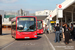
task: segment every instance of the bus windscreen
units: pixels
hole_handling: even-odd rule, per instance
[[[42,21],[37,21],[38,29],[42,29]]]
[[[26,31],[24,32],[35,31],[36,29],[36,19],[35,18],[27,17],[19,17],[21,18],[17,18],[17,31],[23,32]]]

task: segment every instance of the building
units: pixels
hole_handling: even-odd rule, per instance
[[[16,12],[11,11],[7,11],[6,10],[5,15],[18,15],[18,13]]]
[[[18,15],[21,16],[29,16],[29,11],[26,11],[21,9],[19,10],[18,11]]]
[[[41,20],[45,20],[49,17],[51,17],[49,15],[54,11],[50,10],[44,10],[42,11],[37,11],[35,12],[35,16],[37,16],[37,19]]]
[[[11,19],[15,17],[19,15],[17,14],[19,13],[11,11],[8,11],[4,12],[4,19],[3,17],[4,21],[2,21],[2,25],[3,27],[7,25],[7,26],[11,26]],[[12,17],[12,18],[11,18],[11,17]]]
[[[35,16],[35,13],[30,13],[29,16]]]
[[[35,14],[37,16],[48,16],[49,15],[54,11],[50,10],[45,10],[41,11],[36,11]]]
[[[35,16],[36,16],[38,20],[43,20],[43,26],[44,28],[46,24],[48,27],[49,29],[50,27],[49,26],[50,20],[49,22],[49,18],[53,11],[51,10],[44,10],[42,11],[37,11],[35,12]]]
[[[3,16],[4,15],[3,17],[2,26],[4,29],[7,25],[7,27],[11,27],[11,19],[17,16],[28,16],[29,15],[29,11],[25,11],[21,9],[19,10],[17,11],[19,12],[8,11],[4,12]],[[2,11],[1,10],[1,12],[2,12]]]
[[[54,11],[50,14],[53,21],[55,21],[55,22],[60,24],[61,27],[63,23],[67,23],[70,27],[71,25],[69,24],[74,23],[75,23],[75,0],[65,0],[63,3],[55,5],[58,7],[54,10],[52,10]],[[52,27],[49,29],[52,30],[54,29],[50,29],[53,28],[54,27],[54,23],[53,25],[51,25],[50,21],[51,21],[50,18],[51,17],[46,17],[48,18],[44,18],[48,20],[45,22],[50,24],[50,25],[48,25]],[[47,21],[48,21],[49,22],[47,22]]]
[[[60,22],[62,26],[62,22],[64,22],[68,24],[72,22],[72,23],[75,22],[75,16],[74,18],[75,14],[74,16],[75,12],[75,0],[66,0],[62,3],[58,5],[61,5],[62,7],[60,9],[62,9],[62,12],[59,12],[59,11],[59,9],[59,7],[55,9],[52,13],[52,19],[55,20],[59,20],[59,24]],[[58,14],[59,13],[62,14],[63,15],[59,17],[59,14]],[[57,10],[58,12],[57,13]]]
[[[48,24],[48,20],[47,20],[50,16],[49,15],[54,11],[50,10],[45,10],[41,11],[36,11],[35,13],[35,17],[36,15],[37,19],[45,21],[44,22],[44,24]]]

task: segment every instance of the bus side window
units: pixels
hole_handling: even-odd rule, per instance
[[[16,30],[16,21],[13,21],[12,24],[11,28],[14,30]]]

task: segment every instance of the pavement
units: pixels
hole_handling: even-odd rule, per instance
[[[69,41],[71,42],[67,45],[64,43],[65,39],[61,38],[61,39],[60,43],[56,42],[57,43],[54,42],[55,38],[55,33],[50,33],[52,34],[46,34],[46,35],[48,38],[50,42],[53,46],[54,49],[57,50],[75,50],[75,41],[71,41],[71,38]]]

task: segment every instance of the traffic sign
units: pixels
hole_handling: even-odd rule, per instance
[[[59,24],[59,20],[55,20],[57,21],[55,22]]]
[[[58,5],[59,8],[62,8],[62,5]]]
[[[52,15],[49,16],[52,17]]]
[[[60,4],[58,4],[57,7],[57,17],[59,18],[63,18],[63,8],[61,7],[64,7]]]
[[[57,14],[58,18],[63,18],[63,10],[62,9],[58,9],[58,16]]]
[[[49,20],[52,20],[52,15],[47,16],[49,17]]]
[[[57,8],[60,9],[62,9],[63,6],[61,4],[57,4]]]

